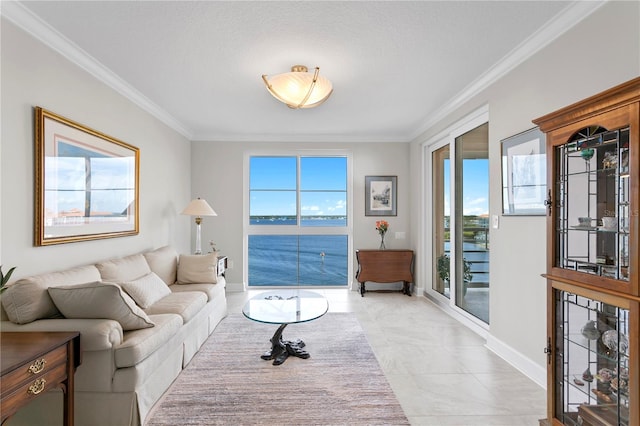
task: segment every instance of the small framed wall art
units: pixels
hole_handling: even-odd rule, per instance
[[[502,181],[503,203],[503,215],[545,215],[546,209],[544,204],[546,197],[546,170],[545,135],[536,127],[502,140]]]
[[[35,233],[34,244],[39,246],[134,235],[139,233],[139,149],[135,147],[39,107],[35,107]]]
[[[397,216],[397,176],[365,176],[365,216]]]

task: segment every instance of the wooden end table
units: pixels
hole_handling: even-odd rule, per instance
[[[358,263],[358,270],[356,274],[356,279],[360,284],[360,292],[363,297],[366,290],[365,283],[367,281],[382,283],[403,282],[402,292],[411,297],[410,283],[414,280],[412,272],[413,268],[414,252],[411,250],[361,250],[356,250],[356,256]]]
[[[0,393],[0,411],[2,424],[22,407],[40,395],[57,387],[62,387],[64,408],[64,425],[70,426],[74,425],[74,374],[81,361],[80,350],[80,334],[76,332],[0,332],[1,368]]]

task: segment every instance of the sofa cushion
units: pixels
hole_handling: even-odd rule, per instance
[[[134,330],[144,328],[153,327],[154,323],[149,318],[119,286],[112,283],[97,282],[73,286],[50,287],[48,291],[58,310],[67,318],[99,318],[117,320],[121,325],[123,330]]]
[[[184,292],[199,291],[205,293],[209,302],[219,296],[220,292],[224,293],[225,279],[221,276],[217,278],[217,283],[215,284],[204,283],[192,284],[187,284],[175,285],[170,287],[171,291],[175,293],[178,292]]]
[[[180,255],[178,263],[177,279],[179,284],[202,283],[216,283],[217,273],[216,274],[217,256],[214,252],[210,254],[202,255]]]
[[[17,280],[14,284],[10,285],[2,295],[2,304],[10,321],[17,324],[25,324],[40,319],[61,317],[60,313],[51,299],[47,291],[49,286],[72,285],[94,282],[100,280],[100,274],[94,265],[89,265],[56,272],[27,277]]]
[[[31,322],[28,324],[15,324],[8,321],[1,324],[2,332],[61,332],[76,331],[81,333],[81,350],[85,352],[110,350],[121,344],[123,340],[123,331],[121,326],[117,321],[105,319],[72,319],[62,317],[58,318],[48,319]]]
[[[103,281],[113,282],[132,281],[149,274],[151,270],[145,258],[142,254],[136,254],[125,257],[114,259],[98,263],[95,265],[100,272]]]
[[[163,314],[167,314],[168,313],[180,315],[185,323],[191,320],[207,303],[207,296],[201,292],[180,292],[178,293],[173,293],[161,299],[150,307],[144,310],[148,315]]]
[[[137,303],[143,310],[172,292],[162,279],[161,279],[153,272],[152,272],[136,280],[116,283]]]
[[[167,285],[171,285],[175,283],[177,278],[177,269],[178,253],[170,246],[166,246],[147,252],[143,254],[151,270],[163,280]]]
[[[171,314],[159,314],[151,317],[156,326],[152,328],[124,332],[124,342],[115,349],[115,363],[117,368],[122,368],[134,366],[142,361],[168,342],[182,327],[182,320],[179,315]]]

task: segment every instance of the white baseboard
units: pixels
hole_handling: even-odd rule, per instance
[[[462,310],[455,310],[448,304],[448,298],[446,302],[428,293],[417,293],[417,297],[423,297],[432,303],[446,313],[483,338],[486,339],[489,332],[488,326],[483,322],[472,315],[467,313]]]
[[[454,310],[448,305],[426,293],[419,292],[417,294],[433,303],[445,312],[485,339],[485,346],[544,389],[546,389],[547,374],[546,369],[491,334],[490,329],[482,326],[471,315],[467,316],[460,312]]]
[[[547,374],[546,369],[514,349],[489,333],[486,338],[486,347],[495,353],[521,372],[544,389],[547,389]]]

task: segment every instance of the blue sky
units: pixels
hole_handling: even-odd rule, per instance
[[[250,216],[296,215],[296,179],[297,157],[252,157],[250,167],[250,212]],[[346,157],[301,157],[301,180],[302,196],[301,203],[302,215],[346,215]],[[488,201],[489,176],[487,159],[464,160],[463,171],[463,214],[468,215],[488,215]],[[449,186],[447,181],[445,191],[445,211],[449,212]],[[445,161],[445,174],[449,173],[448,161]],[[270,191],[258,191],[262,189]]]
[[[489,179],[488,159],[475,159],[471,160],[464,160],[463,169],[463,215],[488,215],[489,211],[488,203]]]
[[[488,167],[488,159],[465,159],[463,165],[463,215],[488,215],[489,210],[488,203],[489,178]],[[445,215],[450,215],[450,189],[449,180],[445,179]],[[444,174],[448,177],[450,172],[449,165],[449,161],[445,161],[444,168]]]
[[[296,215],[297,157],[252,157],[250,165],[250,216],[285,215]],[[301,215],[346,215],[347,157],[301,157],[300,161],[301,173],[300,179],[301,195]]]

